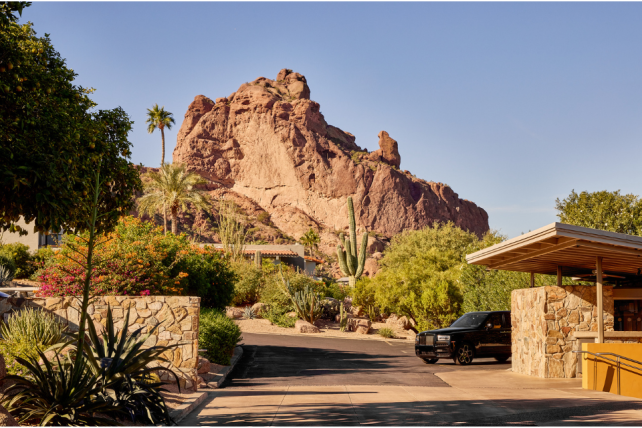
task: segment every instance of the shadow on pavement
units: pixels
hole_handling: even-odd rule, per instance
[[[223,390],[218,392],[181,425],[348,425],[369,424],[392,425],[505,425],[510,424],[529,425],[590,415],[603,415],[609,412],[642,408],[641,402],[609,402],[588,398],[577,399],[573,398],[546,400],[507,399],[495,400],[468,398],[445,400],[428,400],[404,402],[367,402],[376,399],[369,392],[323,392],[311,390],[305,391],[271,391],[249,390],[242,391]],[[226,409],[228,399],[239,401],[242,396],[245,404]]]

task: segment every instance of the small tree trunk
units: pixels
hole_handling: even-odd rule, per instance
[[[164,203],[163,207],[163,211],[164,229],[164,233],[166,236],[167,232],[167,213],[166,206]]]
[[[172,232],[173,234],[177,234],[177,209],[172,209],[171,212],[171,216],[172,222],[171,226]]]
[[[163,127],[160,127],[162,139],[162,155],[161,166],[164,165],[165,151],[165,144],[164,131]]]

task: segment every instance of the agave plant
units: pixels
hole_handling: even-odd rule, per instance
[[[246,306],[243,311],[243,314],[244,318],[249,319],[255,319],[256,315],[254,311],[251,306]]]
[[[60,356],[56,355],[57,365],[49,362],[42,351],[38,351],[38,356],[45,362],[40,366],[37,358],[29,356],[25,359],[17,357],[17,361],[28,369],[30,374],[26,377],[10,375],[5,378],[14,382],[5,393],[2,405],[22,424],[31,424],[65,426],[107,426],[115,424],[115,420],[95,415],[98,414],[109,415],[113,417],[123,414],[121,407],[104,395],[102,385],[98,376],[87,367],[85,358],[81,358],[73,362],[67,357],[61,361]]]
[[[84,349],[90,369],[100,379],[107,394],[134,419],[153,424],[167,424],[171,423],[168,409],[160,393],[165,382],[155,380],[159,378],[155,374],[164,371],[170,373],[178,383],[179,379],[173,371],[158,364],[160,362],[170,362],[161,355],[179,345],[142,347],[144,343],[157,328],[155,325],[147,334],[142,334],[143,327],[129,334],[126,327],[117,335],[114,326],[111,308],[107,310],[106,327],[100,339],[92,322],[87,323],[89,340],[85,342]],[[128,309],[122,325],[128,326],[130,312]],[[77,333],[70,335],[77,341]]]

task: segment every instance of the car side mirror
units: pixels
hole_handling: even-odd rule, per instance
[[[493,328],[493,324],[492,322],[488,322],[486,325],[486,327],[487,331],[488,329],[492,329]]]

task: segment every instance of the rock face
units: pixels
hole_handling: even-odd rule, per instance
[[[488,230],[488,214],[472,202],[460,198],[448,185],[420,180],[408,172],[399,170],[401,160],[397,142],[384,131],[379,133],[379,150],[368,154],[355,143],[355,136],[326,123],[319,104],[310,99],[310,89],[303,75],[284,69],[279,72],[276,81],[261,77],[250,83],[243,83],[234,94],[214,100],[198,95],[190,105],[178,134],[173,160],[182,163],[212,181],[209,190],[237,194],[254,202],[258,209],[267,211],[277,227],[297,239],[311,227],[329,230],[342,230],[348,227],[347,196],[353,196],[357,226],[390,237],[406,229],[417,229],[433,223],[451,221],[460,227],[480,235]]]
[[[370,160],[384,162],[399,169],[401,160],[399,152],[397,141],[389,137],[389,135],[386,131],[382,131],[378,134],[379,140],[379,145],[380,149],[375,151],[370,154]]]

